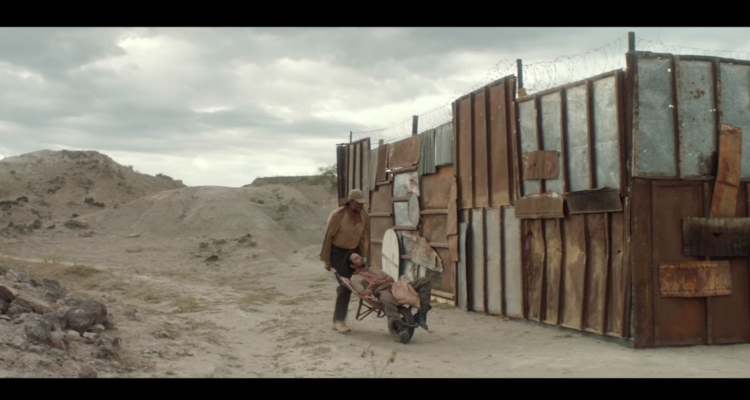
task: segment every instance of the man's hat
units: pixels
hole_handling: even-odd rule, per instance
[[[347,201],[355,201],[361,204],[367,203],[367,201],[362,191],[358,189],[354,189],[349,192],[348,196]]]

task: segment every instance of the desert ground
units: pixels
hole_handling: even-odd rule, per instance
[[[262,180],[242,188],[189,187],[169,177],[144,175],[97,152],[42,151],[0,160],[0,377],[291,377],[441,377],[750,377],[750,345],[692,347],[639,350],[561,329],[466,312],[438,303],[428,315],[429,332],[418,328],[411,342],[405,345],[393,341],[387,332],[385,320],[370,316],[363,321],[353,321],[358,300],[353,295],[348,322],[353,331],[342,335],[330,329],[337,282],[317,258],[326,218],[335,205],[335,193],[326,185],[311,179]]]

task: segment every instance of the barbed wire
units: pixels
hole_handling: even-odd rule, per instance
[[[620,37],[600,47],[593,48],[579,54],[560,56],[552,60],[527,63],[523,64],[523,81],[527,95],[551,89],[617,69],[624,68],[626,63],[627,44]],[[504,59],[498,62],[488,71],[484,78],[468,89],[453,92],[445,103],[418,116],[418,132],[422,132],[453,121],[452,104],[454,100],[483,87],[492,82],[510,75],[517,75],[517,61]],[[658,40],[638,38],[635,47],[640,51],[647,51],[661,53],[702,55],[738,59],[750,59],[750,52],[744,51],[703,49],[687,46],[669,46]],[[381,129],[358,132],[352,132],[352,140],[357,140],[370,137],[373,149],[381,138],[386,144],[411,136],[413,120],[409,118]]]
[[[652,40],[639,37],[636,41],[636,49],[639,51],[644,51],[656,53],[675,54],[685,54],[706,56],[731,59],[744,60],[750,60],[750,52],[746,51],[726,50],[707,49],[688,46],[676,45],[668,45],[659,40]]]

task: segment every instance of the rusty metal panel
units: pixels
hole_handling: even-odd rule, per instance
[[[563,182],[563,176],[559,172],[561,169],[561,159],[559,155],[562,150],[562,127],[561,123],[562,101],[562,92],[557,92],[541,96],[540,100],[541,106],[542,143],[540,147],[549,153],[553,152],[555,155],[554,159],[547,158],[547,160],[554,163],[553,169],[555,173],[551,173],[539,179],[545,179],[545,190],[560,193],[564,193]]]
[[[663,263],[659,265],[659,280],[660,296],[665,297],[703,297],[732,295],[732,286],[730,266],[729,261],[687,261],[675,263]]]
[[[370,152],[371,154],[370,145],[370,140],[371,139],[367,138],[362,141],[361,148],[362,146],[361,155],[362,153],[361,169],[361,188],[365,197],[365,199],[369,199],[370,185]]]
[[[421,187],[423,208],[427,210],[438,209],[448,209],[450,201],[450,191],[449,189],[455,180],[452,166],[438,167],[435,174],[425,175],[421,177]]]
[[[391,190],[391,184],[386,185],[381,185],[376,188],[378,189],[374,191],[371,196],[370,213],[373,214],[392,213]]]
[[[388,166],[388,156],[390,153],[390,149],[389,151],[390,144],[386,144],[378,147],[378,156],[376,176],[376,183],[385,181],[387,179],[386,170]]]
[[[337,184],[338,192],[339,204],[341,204],[342,199],[346,198],[347,194],[346,190],[347,176],[346,171],[347,173],[346,155],[347,147],[342,145],[338,145],[336,151],[337,149]]]
[[[685,183],[679,186],[670,185],[669,182],[653,182],[652,198],[653,246],[654,258],[652,267],[653,297],[654,301],[655,341],[656,346],[707,344],[707,327],[706,300],[702,298],[676,298],[660,297],[659,290],[658,265],[664,263],[673,263],[699,260],[683,256],[681,249],[682,218],[704,215],[703,189],[701,183]]]
[[[487,98],[484,91],[478,93],[474,96],[473,107],[474,120],[473,123],[473,136],[474,152],[473,156],[474,164],[473,176],[474,188],[474,207],[489,207],[489,174],[487,125],[486,104]]]
[[[544,240],[546,247],[546,308],[544,314],[544,322],[553,325],[558,325],[559,321],[561,301],[562,251],[561,220],[557,219],[548,219],[544,221]]]
[[[448,238],[449,251],[451,256],[451,262],[455,263],[459,261],[459,237],[457,233],[453,235],[449,235]]]
[[[598,189],[584,191],[565,193],[565,199],[568,206],[568,210],[570,214],[598,213],[609,212],[619,212],[623,210],[619,189],[602,188]]]
[[[377,176],[378,168],[379,153],[380,147],[371,150],[369,155],[368,180],[368,185],[370,193],[376,189]]]
[[[566,111],[567,133],[565,137],[565,143],[567,151],[567,174],[570,185],[569,191],[590,190],[589,174],[588,114],[587,107],[587,89],[585,84],[567,89],[565,94],[566,106]]]
[[[447,224],[446,231],[449,236],[458,234],[458,230],[457,226],[458,222],[457,195],[457,185],[454,179],[450,186],[449,195],[450,200],[448,205],[447,214]]]
[[[651,208],[651,182],[641,179],[634,179],[632,183],[631,196],[633,200],[631,215],[632,220],[631,243],[632,254],[630,258],[633,280],[633,313],[632,317],[634,342],[635,346],[640,348],[653,346],[655,342],[654,333],[654,319],[653,282],[652,278],[653,266],[653,248]]]
[[[719,146],[718,169],[711,202],[710,217],[728,217],[733,216],[736,208],[741,172],[741,157],[742,129],[722,123],[719,140]]]
[[[459,233],[458,237],[459,257],[457,275],[457,283],[458,305],[463,311],[468,311],[467,281],[468,283],[467,274],[467,270],[468,268],[466,247],[468,242],[467,237],[468,226],[467,222],[459,222]],[[462,210],[461,213],[465,215],[469,210]]]
[[[586,300],[586,316],[584,330],[604,334],[605,328],[607,288],[609,256],[609,233],[605,214],[588,214],[586,218],[588,246],[586,259],[587,263],[586,272],[587,279]]]
[[[546,251],[543,233],[542,220],[526,220],[522,222],[522,227],[524,234],[522,241],[523,245],[523,257],[524,273],[526,281],[528,308],[527,318],[533,320],[541,322],[543,306],[542,304],[544,287],[543,284]]]
[[[435,130],[435,165],[436,167],[453,164],[452,156],[453,152],[453,122],[449,122],[439,126]]]
[[[715,344],[750,343],[750,310],[748,292],[748,258],[739,259],[734,258],[725,260],[730,263],[730,279],[732,283],[732,292],[729,296],[711,297],[708,307],[710,318],[711,341]]]
[[[560,325],[575,330],[581,330],[583,326],[583,310],[585,299],[584,289],[585,285],[587,249],[587,244],[585,234],[585,215],[569,215],[563,222],[564,238],[564,282],[563,311]]]
[[[717,259],[712,259],[730,262],[732,289],[732,294],[727,296],[714,297],[708,300],[708,308],[710,328],[711,342],[717,344],[745,343],[750,341],[750,300],[748,290],[748,258],[735,258]],[[747,216],[748,185],[743,184],[738,194],[737,205],[734,215],[739,216]]]
[[[503,226],[502,235],[503,243],[502,248],[503,282],[503,288],[502,292],[504,296],[505,311],[505,315],[520,318],[524,318],[523,293],[524,289],[523,284],[523,276],[521,258],[521,249],[520,222],[515,215],[515,211],[513,207],[503,207],[503,213],[502,218]]]
[[[402,198],[409,197],[412,193],[420,197],[419,179],[417,171],[411,171],[395,174],[394,173],[393,182],[393,197],[398,198]]]
[[[510,205],[511,181],[512,166],[511,161],[510,144],[507,126],[509,122],[507,111],[505,82],[489,88],[489,152],[489,162],[490,170],[489,174],[490,190],[490,206],[495,207]]]
[[[677,173],[674,112],[672,79],[673,75],[671,58],[664,58],[638,57],[637,74],[637,89],[638,115],[636,121],[633,152],[634,156],[633,175],[639,177],[653,176],[664,177],[676,177]]]
[[[440,278],[440,284],[433,284],[433,288],[450,295],[450,299],[455,301],[456,297],[456,277],[455,262],[453,262],[449,249],[437,248],[435,250],[441,258],[443,265],[443,270],[440,274],[430,270],[427,270],[427,274],[437,274]],[[440,296],[440,294],[433,291],[434,294]]]
[[[716,113],[713,63],[709,61],[677,60],[677,78],[676,85],[678,104],[678,122],[680,149],[680,176],[685,177],[707,176],[713,174],[714,166],[714,153],[717,149],[716,136]]]
[[[457,176],[459,193],[459,200],[458,204],[460,209],[468,209],[473,207],[473,150],[472,97],[466,97],[458,103],[459,107],[458,124],[458,132],[456,136],[457,156],[457,160],[454,164],[458,166]]]
[[[368,265],[374,268],[382,270],[382,243],[371,243],[370,248],[370,258],[368,261]]]
[[[611,267],[608,292],[609,292],[607,327],[607,333],[620,337],[623,337],[624,326],[623,325],[626,301],[625,297],[627,292],[626,288],[630,283],[624,263],[625,239],[625,223],[627,223],[623,213],[612,213],[610,219],[610,251]]]
[[[414,135],[390,144],[390,151],[388,163],[389,170],[414,166],[418,163],[420,154],[419,151],[419,136]]]
[[[527,153],[540,150],[537,133],[537,112],[534,101],[525,101],[518,104],[520,127],[519,138],[520,136],[521,153]],[[537,194],[541,192],[541,185],[539,181],[530,180],[526,180],[526,177],[522,175],[522,194],[525,196],[531,194]]]
[[[553,188],[546,186],[551,191],[555,191],[562,194],[562,180],[560,179],[559,168],[560,159],[557,151],[533,151],[522,154],[523,170],[523,180],[551,180],[544,184],[552,183]],[[554,183],[559,179],[559,185]]]
[[[560,194],[551,192],[540,194],[536,194],[528,195],[516,200],[515,209],[515,214],[517,218],[524,219],[549,218],[564,218],[564,199]]]
[[[681,235],[683,239],[683,254],[688,257],[750,257],[750,218],[713,218],[685,217],[683,223]]]
[[[501,208],[487,208],[485,214],[486,245],[487,261],[487,281],[486,285],[487,295],[487,308],[488,313],[499,315],[503,315],[502,304],[503,295],[502,290],[501,248],[502,244],[501,229]]]
[[[616,188],[621,191],[621,161],[619,129],[621,116],[619,112],[617,101],[619,95],[616,82],[617,75],[594,81],[592,85],[594,136],[594,151],[596,182],[596,188]]]
[[[354,144],[349,144],[347,152],[348,157],[347,160],[347,169],[348,173],[347,175],[348,181],[346,191],[347,195],[348,192],[355,188],[355,173],[356,153]]]
[[[743,132],[750,132],[750,93],[750,66],[746,65],[734,64],[727,62],[721,62],[719,67],[721,108],[722,108],[722,122],[728,124],[740,127]],[[743,140],[742,147],[742,152],[745,156],[742,158],[741,167],[743,179],[750,179],[750,139]]]
[[[484,210],[480,208],[471,209],[471,223],[470,227],[471,235],[471,252],[469,281],[471,286],[469,292],[471,300],[470,309],[474,311],[485,312],[485,268],[486,262],[484,220]]]
[[[434,143],[435,132],[434,128],[419,134],[420,152],[418,167],[419,176],[426,174],[433,174],[436,172],[435,159],[435,141]]]
[[[422,235],[429,243],[447,243],[448,241],[446,229],[447,225],[447,215],[422,215]]]
[[[382,241],[386,231],[393,227],[393,219],[389,217],[372,217],[370,220],[371,241]]]
[[[354,174],[353,185],[352,189],[362,189],[362,182],[361,178],[362,174],[362,142],[354,144],[354,152],[355,156],[354,161]]]

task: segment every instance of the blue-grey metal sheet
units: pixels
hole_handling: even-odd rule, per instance
[[[724,123],[742,128],[743,135],[742,140],[741,178],[746,179],[750,178],[750,66],[744,65],[725,63],[721,63],[720,68],[722,112]]]
[[[677,87],[680,152],[680,173],[682,177],[709,176],[712,171],[712,153],[717,150],[716,135],[716,117],[714,97],[715,92],[712,61],[699,61],[677,60]]]
[[[426,174],[433,174],[436,172],[435,159],[435,146],[434,139],[436,130],[432,129],[419,134],[420,148],[420,157],[418,163],[418,172],[419,176]]]
[[[484,287],[485,275],[484,271],[485,261],[485,242],[483,208],[471,209],[471,223],[470,227],[471,235],[471,247],[470,274],[469,278],[471,287],[470,296],[471,294],[471,310],[481,312],[485,311],[484,302],[485,295]]]
[[[636,132],[634,136],[634,176],[647,176],[676,177],[677,173],[675,154],[674,115],[675,105],[673,104],[671,58],[650,58],[638,57],[638,78],[637,88],[638,116],[636,124]]]
[[[560,156],[562,148],[561,104],[561,92],[557,92],[542,96],[540,100],[542,117],[542,150],[553,151],[558,151],[559,174],[557,179],[545,180],[545,187],[546,191],[552,191],[563,194],[563,174],[562,159]]]
[[[486,273],[487,303],[487,308],[489,313],[498,315],[502,314],[502,306],[501,257],[501,208],[486,208],[485,213],[486,249],[487,257]]]
[[[523,318],[523,279],[521,259],[520,254],[521,249],[520,240],[520,220],[516,218],[514,208],[506,206],[503,210],[503,260],[504,272],[503,293],[505,297],[505,309],[506,315]]]
[[[466,264],[467,256],[466,248],[467,242],[466,238],[467,234],[468,226],[467,222],[459,222],[459,255],[457,277],[457,283],[458,305],[463,311],[468,311],[467,284],[467,262]],[[465,214],[469,210],[461,210],[460,212]]]
[[[567,108],[566,118],[567,124],[567,131],[566,142],[568,153],[567,160],[570,186],[569,191],[590,190],[589,177],[588,132],[587,89],[584,84],[568,89],[566,94]]]
[[[406,201],[400,201],[396,202],[393,202],[394,216],[394,220],[395,226],[412,226],[410,219],[409,212],[409,203]]]
[[[419,196],[420,194],[418,174],[417,171],[411,171],[409,172],[405,172],[394,174],[393,183],[393,197],[408,197],[413,193]]]
[[[438,166],[453,164],[452,156],[453,150],[453,123],[452,121],[437,127],[435,131],[435,165]]]
[[[535,103],[533,100],[519,103],[520,135],[521,149],[522,153],[538,151],[537,135],[536,112]],[[523,195],[540,193],[541,189],[540,181],[536,180],[523,180]]]
[[[612,76],[595,81],[592,85],[594,133],[594,154],[595,164],[596,188],[614,188],[622,190],[620,175],[621,168],[619,134],[619,126],[620,118],[618,110],[616,76]]]

